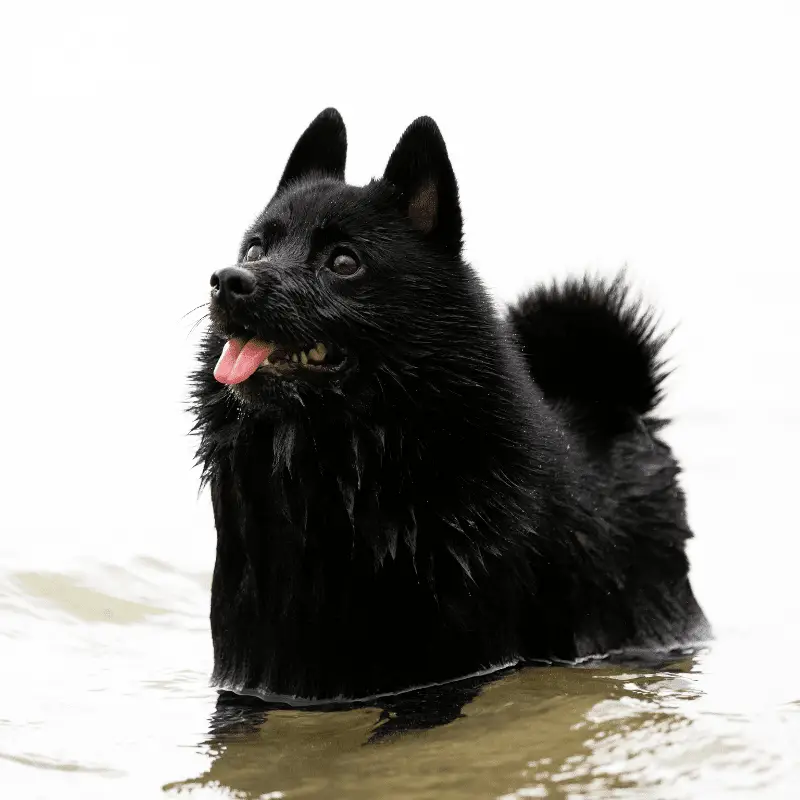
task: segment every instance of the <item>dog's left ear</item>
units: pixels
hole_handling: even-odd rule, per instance
[[[345,125],[339,112],[332,107],[321,112],[311,123],[297,142],[290,156],[278,186],[279,191],[292,181],[314,173],[323,176],[344,180],[347,145]]]
[[[462,218],[456,181],[443,138],[435,122],[430,117],[420,117],[411,124],[402,136],[390,158],[383,177],[399,190],[402,209],[414,227],[449,254],[459,257],[462,245]]]

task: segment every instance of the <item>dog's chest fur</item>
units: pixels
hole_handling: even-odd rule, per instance
[[[476,670],[507,658],[515,648],[512,594],[517,596],[519,580],[495,544],[484,549],[464,536],[480,507],[462,500],[460,509],[444,505],[451,492],[436,493],[437,472],[445,465],[419,458],[414,441],[399,426],[344,426],[312,429],[296,422],[252,427],[217,459],[211,483],[219,539],[213,591],[212,620],[217,665],[214,678],[223,685],[273,687],[281,693],[329,696],[348,692],[348,686],[386,685],[395,669],[399,675],[431,675],[431,660],[443,678],[465,663]],[[495,631],[488,639],[465,635],[473,628]],[[506,572],[505,587],[498,589],[497,572]],[[486,577],[492,572],[491,592]]]

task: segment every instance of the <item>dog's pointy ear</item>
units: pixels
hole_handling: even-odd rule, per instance
[[[345,125],[339,112],[333,108],[327,108],[314,119],[299,139],[290,156],[277,189],[282,190],[290,182],[313,173],[344,180],[347,145]]]
[[[459,201],[457,184],[444,141],[436,124],[430,117],[420,117],[411,124],[402,136],[390,158],[383,177],[400,192],[401,206],[412,225],[446,252],[456,256],[460,255],[462,244],[462,218]]]

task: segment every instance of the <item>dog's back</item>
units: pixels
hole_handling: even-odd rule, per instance
[[[708,637],[710,630],[690,587],[685,546],[692,534],[687,521],[684,496],[678,482],[680,468],[669,447],[657,434],[668,422],[652,416],[661,398],[667,369],[661,354],[667,338],[656,330],[654,311],[631,299],[622,274],[611,282],[586,277],[534,288],[508,309],[508,319],[532,377],[547,401],[576,437],[576,475],[581,497],[602,522],[602,528],[624,554],[613,569],[625,563],[626,579],[620,574],[619,602],[586,603],[572,626],[587,631],[574,639],[574,657],[694,641]],[[604,570],[599,548],[597,569]],[[600,618],[593,619],[592,607]]]

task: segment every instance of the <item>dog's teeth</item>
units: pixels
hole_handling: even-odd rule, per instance
[[[292,353],[291,356],[291,361],[294,363],[298,363],[299,359],[298,360],[298,356],[296,353]]]
[[[300,360],[303,366],[306,366],[308,363],[308,357],[305,351],[301,351],[300,356]]]
[[[270,363],[269,356],[267,356],[262,362],[262,366],[268,366]]]
[[[325,359],[326,353],[326,349],[323,343],[317,343],[315,347],[308,351],[308,355],[309,361],[317,363],[321,363]]]

